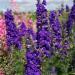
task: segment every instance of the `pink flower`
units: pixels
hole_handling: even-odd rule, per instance
[[[6,44],[6,27],[4,19],[0,18],[0,39],[2,42],[4,47]]]
[[[2,36],[3,38],[5,34],[6,36],[6,27],[3,19],[0,19],[0,39],[2,39]]]

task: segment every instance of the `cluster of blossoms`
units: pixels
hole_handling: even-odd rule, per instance
[[[19,37],[20,33],[19,35],[18,30],[16,27],[15,23],[14,22],[14,18],[12,14],[12,11],[11,10],[7,10],[4,15],[5,15],[5,19],[6,27],[7,35],[6,33],[7,45],[10,49],[10,45],[11,47],[13,45],[19,49],[23,48],[22,47],[20,39],[20,35]]]

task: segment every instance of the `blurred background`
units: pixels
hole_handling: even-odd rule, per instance
[[[5,11],[8,7],[8,9],[12,9],[13,11],[24,12],[30,12],[35,11],[36,7],[36,1],[38,0],[0,0],[0,11]],[[70,9],[71,8],[73,4],[73,0],[47,0],[47,8],[48,10],[52,10],[59,9],[61,6],[62,3],[64,5],[64,9],[66,4],[69,5]],[[41,1],[42,3],[42,0]]]

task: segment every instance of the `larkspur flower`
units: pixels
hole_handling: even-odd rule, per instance
[[[56,48],[54,49],[61,49],[62,47],[61,40],[62,42],[62,36],[61,25],[59,21],[58,17],[55,11],[51,11],[50,14],[49,21],[50,19],[50,26],[52,30],[52,34],[53,40],[52,42],[54,47]]]
[[[40,64],[41,64],[41,60],[39,58],[40,56],[38,51],[36,50],[28,50],[26,54],[27,65],[26,63],[25,68],[25,75],[41,75]]]
[[[68,31],[66,31],[66,27],[65,27],[66,25],[64,24],[63,30],[64,32],[62,32],[62,28],[58,16],[57,16],[57,13],[55,11],[50,12],[50,17],[49,20],[50,20],[50,26],[52,30],[52,37],[53,37],[52,42],[55,49],[55,52],[58,52],[59,55],[61,56],[61,59],[65,58],[68,55],[68,49],[69,49],[69,41],[67,37],[67,33],[66,32]],[[64,33],[65,34],[64,37],[62,37],[62,33]],[[65,33],[66,33],[66,34]]]
[[[48,57],[48,56],[50,53],[51,45],[50,46],[51,42],[51,38],[50,34],[51,34],[49,30],[48,21],[47,9],[45,7],[46,4],[43,4],[43,2],[47,3],[45,2],[47,1],[43,0],[42,4],[40,3],[37,7],[36,16],[37,14],[37,32],[36,36],[37,42],[37,48],[41,48],[41,49],[45,48],[44,53],[47,57]],[[49,54],[46,54],[46,50],[47,51]]]
[[[37,43],[38,43],[39,48],[42,48],[44,47],[49,50],[49,47],[48,47],[49,45],[48,44],[49,37],[48,37],[48,26],[45,25],[49,23],[47,22],[47,10],[45,9],[44,4],[40,4],[39,1],[37,5],[37,11],[36,14],[37,14],[37,36],[36,37],[37,37],[37,40],[38,42]],[[41,75],[40,65],[41,61],[40,58],[43,56],[40,56],[41,53],[36,50],[33,49],[32,51],[30,48],[29,50],[28,49],[26,54],[28,55],[26,57],[27,58],[27,64],[26,64],[26,75]],[[43,42],[41,46],[41,42],[40,42],[40,39],[42,39],[42,41]],[[47,52],[45,52],[46,56],[49,55]],[[29,33],[32,34],[31,31]],[[43,45],[45,41],[45,45]],[[44,32],[44,34],[41,33]],[[45,37],[44,34],[46,35]],[[47,38],[46,37],[47,36]],[[39,37],[41,37],[39,38]],[[47,45],[45,46],[45,45]],[[43,20],[42,20],[43,19]],[[41,34],[42,34],[42,35]],[[46,34],[47,34],[47,35]],[[43,49],[42,49],[43,50]],[[47,50],[46,50],[47,51]]]
[[[5,20],[7,33],[6,35],[8,36],[6,36],[7,42],[7,46],[9,47],[13,45],[19,48],[20,50],[21,48],[21,44],[20,37],[18,32],[18,28],[17,30],[16,26],[14,22],[14,18],[12,14],[12,11],[11,10],[7,10],[4,15],[5,15]]]
[[[25,75],[36,75],[34,74],[39,75],[40,75],[41,72],[40,71],[38,65],[40,61],[40,60],[36,58],[39,57],[35,54],[38,54],[37,51],[36,52],[34,45],[33,47],[34,43],[33,43],[35,40],[35,36],[36,38],[35,32],[31,29],[33,28],[30,28],[26,29],[25,40],[26,38],[26,47],[27,51],[26,52],[26,56],[25,54],[27,63],[25,66]]]

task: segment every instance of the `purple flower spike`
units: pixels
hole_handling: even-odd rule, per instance
[[[62,30],[61,25],[60,23],[56,12],[55,11],[51,11],[50,14],[49,21],[50,19],[50,26],[52,31],[52,35],[53,41],[52,40],[53,45],[55,48],[56,49],[61,49],[62,47],[61,40],[62,42],[62,32],[61,28]]]
[[[42,48],[40,49],[45,48],[44,52],[45,50],[44,55],[46,55],[46,57],[49,57],[51,46],[51,31],[50,33],[48,24],[48,20],[47,16],[48,18],[47,11],[47,10],[44,5],[46,5],[46,0],[43,0],[43,3],[38,5],[37,8],[36,14],[37,18],[37,32],[36,36],[37,42],[37,46],[38,50],[40,48]]]
[[[35,51],[29,50],[31,51],[27,51],[26,56],[27,63],[25,67],[25,72],[26,70],[25,74],[26,73],[25,75],[41,75],[40,66],[41,60],[39,60],[40,55],[39,55],[38,51],[34,50]]]
[[[21,44],[20,37],[18,32],[18,28],[17,30],[16,26],[14,22],[14,18],[12,14],[12,11],[11,10],[7,10],[4,15],[5,15],[5,20],[7,33],[6,39],[7,41],[7,46],[9,47],[13,45],[19,49],[21,49],[22,45]]]

